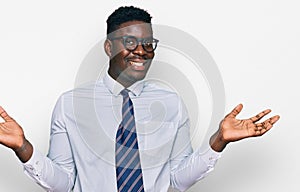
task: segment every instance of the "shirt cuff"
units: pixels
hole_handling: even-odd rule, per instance
[[[221,158],[221,152],[217,152],[214,150],[209,146],[207,150],[203,155],[202,158],[206,163],[208,165],[214,164],[213,165],[217,162],[217,160]]]
[[[213,150],[209,145],[207,149],[203,152],[198,155],[200,155],[202,159],[206,164],[209,168],[213,168],[215,165],[217,161],[217,160],[221,158],[221,152],[217,152]]]
[[[42,159],[43,159],[42,153],[41,155],[40,152],[35,150],[35,148],[33,145],[33,152],[31,158],[26,162],[22,164],[26,167],[31,166],[32,166],[37,162]]]
[[[35,150],[35,147],[33,147],[33,152],[31,157],[27,162],[23,163],[24,170],[27,175],[31,177],[36,179],[40,179],[41,173],[42,172],[43,164],[44,157],[39,151]]]

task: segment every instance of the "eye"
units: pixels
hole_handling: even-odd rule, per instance
[[[153,39],[146,39],[143,41],[143,45],[146,47],[152,47],[153,41]]]
[[[127,37],[124,42],[125,42],[126,46],[135,46],[136,44],[136,39],[132,37]]]

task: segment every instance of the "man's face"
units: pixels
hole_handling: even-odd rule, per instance
[[[111,76],[125,87],[127,87],[131,85],[137,81],[144,79],[145,76],[151,64],[151,62],[154,56],[154,52],[148,52],[144,50],[143,46],[139,43],[136,49],[132,51],[126,49],[123,44],[123,39],[117,37],[129,36],[133,36],[137,38],[147,38],[152,37],[152,29],[150,24],[139,21],[130,21],[120,25],[120,30],[116,31],[113,35],[112,40],[107,40],[105,43],[105,50],[110,58],[110,64],[108,72]]]

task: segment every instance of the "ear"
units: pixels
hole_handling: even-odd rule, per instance
[[[106,39],[104,43],[104,49],[107,55],[107,56],[111,57],[112,55],[112,42],[108,39]]]

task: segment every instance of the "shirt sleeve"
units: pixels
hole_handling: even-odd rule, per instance
[[[23,164],[25,173],[30,177],[44,189],[49,192],[59,192],[64,191],[68,192],[73,188],[75,177],[76,172],[73,158],[71,148],[65,126],[62,108],[62,102],[61,97],[55,107],[52,118],[51,125],[51,129],[50,144],[48,156],[42,155],[34,146],[33,154],[29,161]]]
[[[208,145],[206,149],[201,151],[198,148],[194,153],[190,142],[190,138],[189,127],[190,129],[188,115],[183,105],[180,110],[181,112],[179,127],[173,148],[172,157],[170,161],[171,165],[171,186],[176,189],[180,191],[184,191],[190,187],[196,182],[205,177],[208,173],[212,171],[217,161],[221,157],[221,153],[215,151]]]

